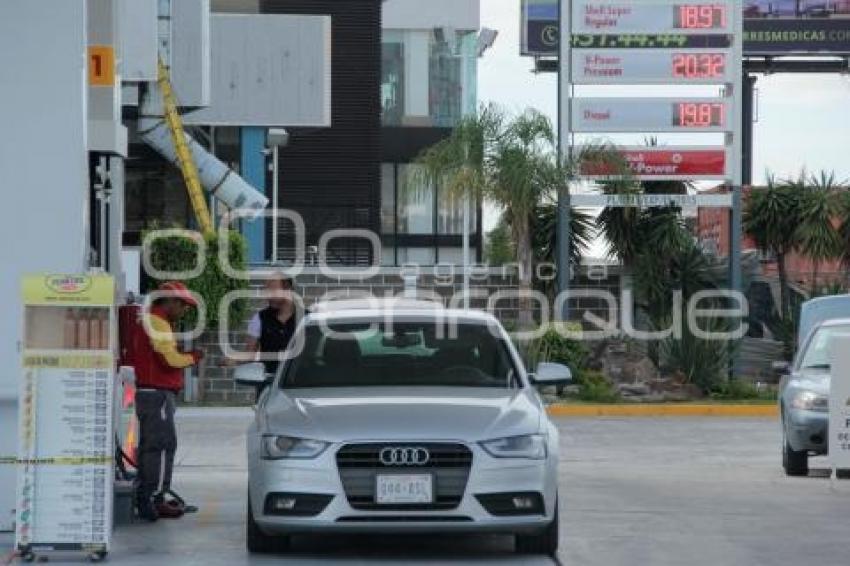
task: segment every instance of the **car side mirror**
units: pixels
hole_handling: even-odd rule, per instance
[[[237,384],[256,387],[264,384],[266,380],[265,366],[259,362],[253,362],[251,363],[241,364],[234,369],[234,379]]]
[[[568,383],[572,381],[572,375],[570,369],[565,365],[557,363],[543,362],[537,365],[537,370],[529,376],[533,384],[541,385],[555,385]]]

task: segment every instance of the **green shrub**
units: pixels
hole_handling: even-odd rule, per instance
[[[564,336],[567,332],[576,333],[581,331],[581,327],[576,323],[554,323],[549,325],[546,331],[541,337],[526,344],[520,350],[524,352],[527,365],[531,371],[541,362],[552,362],[567,365],[570,369],[574,376],[579,375],[586,365],[589,355],[589,351],[585,344],[577,340],[571,339]],[[564,325],[560,333],[558,324]]]
[[[605,403],[615,403],[621,400],[619,393],[605,375],[598,371],[587,370],[579,373],[576,379],[579,390],[577,395],[578,399],[586,402]]]
[[[693,383],[706,393],[711,391],[725,380],[730,358],[730,342],[723,340],[709,340],[696,337],[690,331],[685,324],[681,338],[669,338],[660,344],[660,358],[662,362],[662,369],[671,374],[679,374],[689,383]],[[705,318],[701,322],[703,330],[710,332],[720,332],[727,329],[722,320]]]
[[[768,389],[760,389],[750,381],[741,379],[730,379],[716,386],[709,392],[709,396],[714,399],[721,400],[772,400],[776,399],[776,392]]]
[[[207,262],[201,274],[197,277],[183,281],[188,288],[202,296],[207,306],[207,329],[215,327],[219,324],[219,307],[223,299],[230,291],[248,289],[248,280],[230,278],[222,269],[218,258],[219,244],[218,235],[209,235],[205,237],[207,248]],[[152,267],[161,271],[189,271],[195,267],[198,244],[195,240],[181,235],[153,239],[150,250]],[[245,238],[239,232],[231,231],[228,233],[230,266],[235,270],[242,271],[246,269],[247,244]],[[229,323],[232,328],[241,325],[247,314],[248,304],[245,299],[237,299],[231,303],[229,311]],[[189,326],[193,326],[196,320],[194,310],[185,322]],[[162,281],[152,277],[151,288],[158,286]]]

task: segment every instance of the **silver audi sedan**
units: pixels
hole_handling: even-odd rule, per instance
[[[542,364],[529,375],[503,327],[491,316],[482,312],[444,309],[428,301],[380,302],[336,301],[314,308],[297,329],[288,360],[282,365],[272,385],[260,397],[247,439],[249,470],[247,546],[251,552],[285,551],[292,534],[311,532],[438,532],[451,533],[490,532],[514,535],[518,552],[555,555],[558,543],[558,435],[533,384],[568,382],[570,369],[558,364]],[[255,363],[237,368],[237,382],[255,383],[262,379],[262,369]]]
[[[850,334],[850,319],[832,319],[819,323],[805,338],[794,360],[780,382],[779,400],[782,428],[782,460],[785,473],[790,476],[803,476],[809,473],[809,456],[827,455],[828,447],[829,398],[831,374],[830,354],[831,340],[837,334]],[[843,477],[850,475],[847,470],[838,470],[838,476]]]

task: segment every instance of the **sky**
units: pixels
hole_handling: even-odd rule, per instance
[[[757,120],[754,131],[754,152],[753,181],[758,184],[764,180],[766,170],[779,177],[795,176],[804,167],[811,171],[834,170],[838,179],[850,181],[850,77],[836,74],[778,75],[759,76],[757,82]],[[519,56],[520,0],[481,0],[481,26],[498,30],[499,35],[494,45],[479,62],[478,99],[482,102],[494,101],[511,111],[518,112],[528,107],[533,107],[547,114],[556,124],[557,116],[557,82],[555,73],[533,74],[533,59]],[[493,226],[497,219],[493,213],[485,215],[485,229]],[[623,97],[634,93],[627,87],[607,87],[620,89],[616,94]],[[717,138],[706,137],[707,143],[715,143]],[[593,94],[592,89],[577,94]]]

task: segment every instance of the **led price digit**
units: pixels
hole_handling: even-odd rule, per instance
[[[725,54],[721,53],[674,53],[672,56],[672,75],[674,78],[693,79],[710,79],[715,78],[719,79],[725,77]]]
[[[727,24],[726,6],[717,4],[692,4],[688,5],[674,5],[674,27],[681,29],[724,29]]]
[[[719,102],[678,102],[673,104],[672,123],[673,126],[685,128],[696,128],[721,127],[725,125],[725,106]]]

